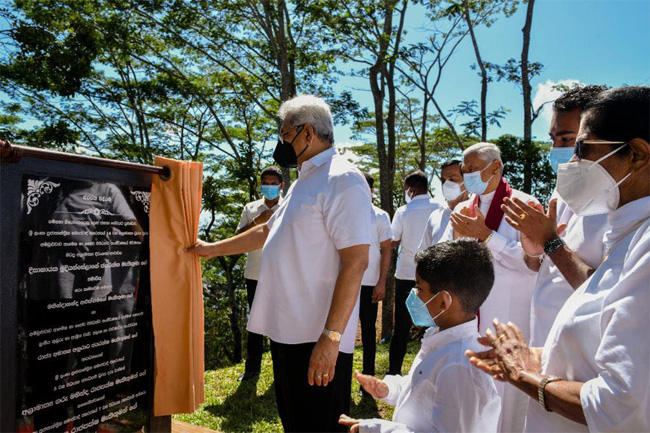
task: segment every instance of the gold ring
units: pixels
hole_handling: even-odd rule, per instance
[[[501,334],[498,338],[498,341],[502,341],[501,340],[507,337],[506,336],[505,334]]]
[[[519,215],[519,216],[521,220],[525,219],[525,218],[527,215],[527,213],[523,212],[523,213]]]
[[[321,376],[325,377],[329,377],[329,374],[327,373],[325,373]]]

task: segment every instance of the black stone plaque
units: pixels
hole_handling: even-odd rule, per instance
[[[65,170],[57,169],[50,173],[26,170],[11,176],[3,172],[2,211],[2,327],[1,349],[2,381],[1,395],[2,415],[1,430],[32,432],[136,432],[148,426],[152,394],[153,358],[149,281],[148,220],[150,183],[142,176],[132,183],[125,174],[110,176],[111,172],[121,170],[100,170],[87,177],[67,176]],[[12,183],[19,187],[10,192],[4,189]],[[13,377],[6,375],[8,366]]]

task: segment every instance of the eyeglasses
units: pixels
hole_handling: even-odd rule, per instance
[[[291,129],[298,129],[296,136],[300,133],[306,124],[302,124],[300,125],[292,126]],[[282,141],[284,140],[284,135],[289,132],[288,131],[283,134],[281,130],[279,132],[279,140]]]
[[[623,141],[617,141],[595,140],[575,140],[575,149],[574,153],[578,159],[583,159],[587,149],[584,145],[622,145],[628,143]]]

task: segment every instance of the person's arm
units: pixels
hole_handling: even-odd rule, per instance
[[[403,230],[401,218],[402,213],[399,208],[393,216],[393,220],[391,224],[392,236],[391,249],[395,249],[395,248],[399,247],[401,240]]]
[[[359,425],[358,433],[410,433],[415,432],[405,424],[393,421],[375,418],[376,419],[367,419],[359,420]]]
[[[422,237],[418,246],[418,251],[421,251],[432,246],[433,244],[433,233],[435,217],[436,212],[435,211],[430,215],[423,233]]]
[[[479,339],[480,343],[492,349],[478,353],[467,350],[466,354],[470,359],[470,363],[486,373],[500,380],[505,380],[525,393],[534,400],[529,404],[537,404],[539,386],[543,378],[548,376],[540,373],[541,365],[541,349],[529,347],[520,329],[515,325],[511,323],[504,324],[495,319],[493,323],[497,334],[488,329],[485,336]],[[584,425],[587,424],[581,402],[581,390],[584,383],[573,381],[563,380],[549,383],[545,387],[545,403],[549,409],[571,420]]]
[[[325,324],[326,329],[343,333],[346,327],[357,301],[364,272],[368,264],[369,245],[356,245],[338,250],[341,263],[333,294],[332,300]],[[339,351],[339,342],[334,342],[322,334],[313,349],[308,370],[308,381],[310,385],[316,384],[325,386],[334,379],[335,367]]]
[[[559,239],[567,224],[556,225],[557,213],[557,199],[553,199],[549,204],[548,214],[544,212],[540,204],[527,204],[518,199],[505,199],[502,208],[505,213],[506,221],[513,227],[521,232],[523,238],[524,236],[541,251],[548,240]],[[570,285],[575,289],[579,287],[592,275],[595,270],[585,262],[565,244],[555,252],[545,257],[552,261]],[[531,264],[534,264],[535,258],[531,258]]]
[[[268,226],[264,224],[239,234],[233,237],[220,241],[212,243],[208,243],[198,239],[196,244],[186,249],[186,251],[195,253],[202,257],[207,258],[218,256],[224,256],[240,254],[256,250],[262,248],[269,232]]]
[[[378,302],[384,299],[385,296],[387,276],[390,264],[391,254],[391,238],[385,240],[380,243],[380,272],[379,279],[374,289],[372,298],[373,302]]]
[[[266,224],[272,215],[273,215],[274,211],[270,209],[267,209],[257,216],[251,219],[251,221],[243,226],[240,223],[240,228],[236,232],[236,234],[239,234],[249,230],[254,227],[262,224]]]
[[[583,382],[561,380],[548,383],[544,390],[544,397],[546,405],[550,410],[566,418],[583,425],[587,425],[585,416],[581,402],[581,390],[584,384]],[[547,376],[537,373],[523,371],[521,374],[509,382],[528,395],[533,400],[529,404],[537,404],[539,384]]]

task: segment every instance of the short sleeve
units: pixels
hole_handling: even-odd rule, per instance
[[[402,222],[401,218],[402,212],[402,207],[395,212],[392,223],[391,227],[392,231],[392,239],[397,242],[401,240],[403,232]]]
[[[330,190],[323,209],[323,215],[326,228],[337,250],[357,245],[371,245],[371,230],[372,206],[369,188],[360,182],[345,181]]]
[[[379,218],[379,234],[378,238],[380,243],[390,239],[392,239],[392,230],[389,217],[387,213],[381,213],[378,218]]]
[[[250,213],[246,204],[242,210],[242,213],[240,218],[240,222],[237,228],[237,232],[238,231],[250,224]]]

